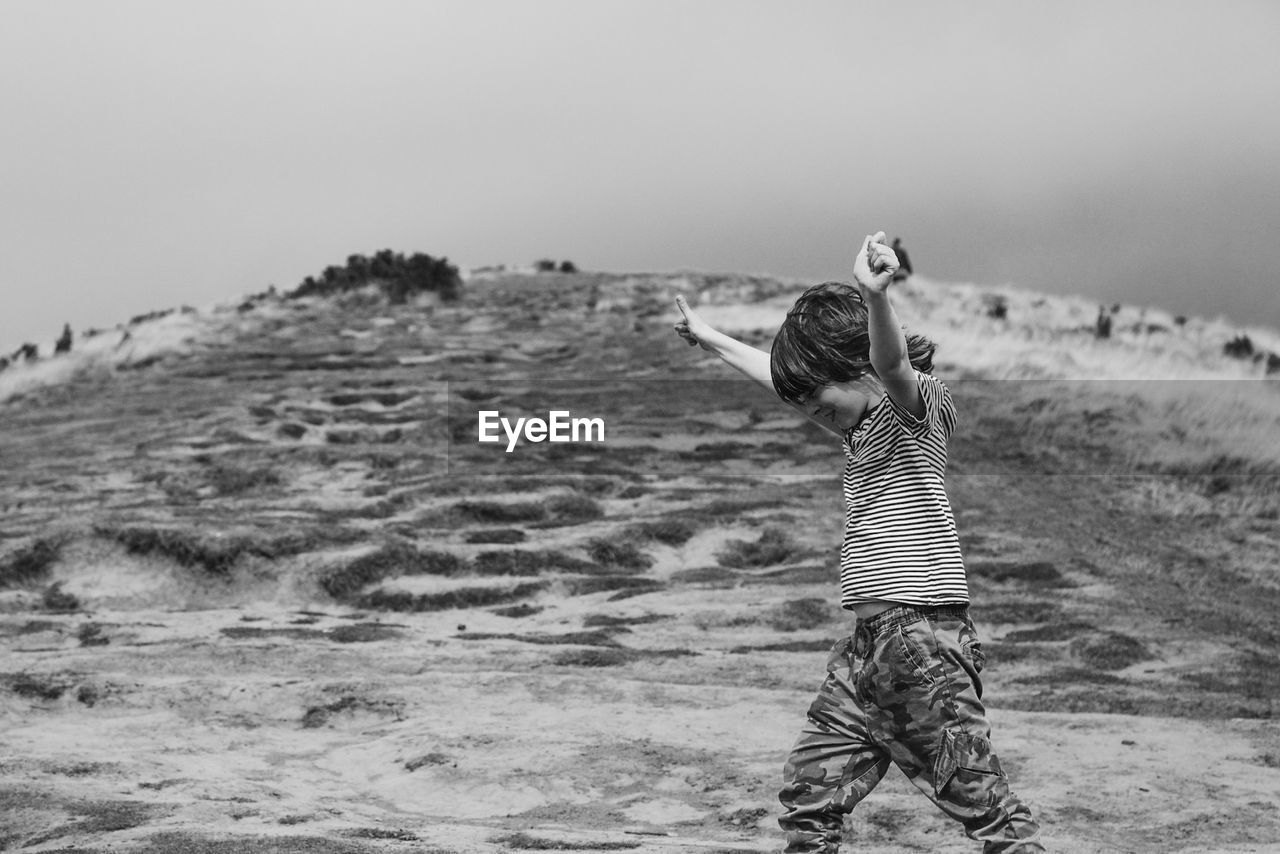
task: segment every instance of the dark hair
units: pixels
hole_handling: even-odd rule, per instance
[[[771,375],[775,390],[782,399],[794,403],[802,402],[817,388],[833,383],[851,381],[874,371],[870,362],[867,308],[857,288],[842,282],[826,282],[809,288],[793,304],[774,339],[771,350]],[[908,356],[913,367],[925,373],[932,372],[932,357],[937,345],[922,335],[906,334]]]

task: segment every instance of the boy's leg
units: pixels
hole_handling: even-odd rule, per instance
[[[889,754],[869,741],[867,716],[854,697],[854,683],[862,660],[854,653],[855,637],[840,641],[833,649],[828,662],[828,674],[809,710],[807,723],[786,762],[780,799],[787,811],[778,821],[786,834],[788,854],[807,852],[833,854],[838,850],[843,830],[843,817],[877,785],[889,767]]]
[[[873,737],[888,747],[894,762],[944,812],[962,823],[968,836],[983,843],[986,854],[1008,854],[1045,851],[1039,840],[1039,828],[1027,806],[1010,791],[1007,777],[990,743],[990,728],[981,699],[980,671],[983,658],[968,616],[940,615],[899,627],[875,645],[886,657],[885,665],[877,670],[873,687],[886,713],[873,722]]]

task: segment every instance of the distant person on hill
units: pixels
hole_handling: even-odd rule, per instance
[[[949,389],[931,374],[935,345],[925,337],[903,332],[887,292],[901,263],[881,232],[862,241],[852,269],[856,286],[828,282],[807,289],[790,309],[768,352],[753,348],[712,328],[678,296],[677,305],[683,316],[674,329],[688,342],[711,352],[840,439],[845,459],[843,486],[847,512],[840,558],[841,605],[856,616],[855,631],[831,648],[825,678],[785,766],[780,824],[786,833],[788,852],[837,852],[846,816],[880,781],[892,763],[988,852],[1042,852],[1038,825],[1027,805],[1011,792],[1008,779],[992,747],[980,676],[985,657],[968,609],[970,598],[955,525],[944,484],[948,440],[957,421]]]
[[[55,355],[70,352],[72,347],[72,332],[69,324],[64,324],[64,329],[61,335],[55,345]]]
[[[899,262],[899,267],[893,276],[893,282],[903,281],[913,274],[913,270],[907,253],[899,237],[895,237],[891,247]]]
[[[1106,339],[1111,337],[1112,327],[1112,318],[1110,313],[1106,311],[1104,307],[1100,305],[1095,323],[1095,336],[1100,339]]]

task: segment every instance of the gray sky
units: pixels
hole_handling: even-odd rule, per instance
[[[877,3],[678,0],[423,0],[419,2],[231,2],[7,0],[0,5],[0,218],[1,351],[33,339],[47,352],[65,320],[76,330],[114,324],[148,310],[216,301],[276,284],[284,289],[357,251],[423,251],[467,266],[565,257],[588,269],[646,271],[684,268],[846,278],[853,245],[877,226],[905,238],[918,271],[936,279],[1023,286],[1280,327],[1280,4],[1265,2]]]

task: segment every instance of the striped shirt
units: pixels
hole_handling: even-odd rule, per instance
[[[955,523],[943,483],[948,440],[955,426],[956,411],[949,391],[936,377],[915,371],[926,414],[918,419],[885,394],[860,422],[845,433],[843,444],[846,460],[843,484],[846,512],[841,558],[841,605],[847,608],[865,599],[882,599],[909,604],[968,603],[969,595]]]

